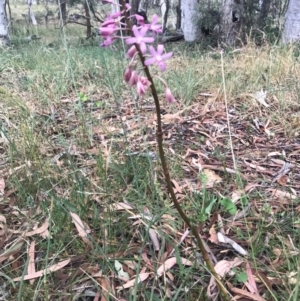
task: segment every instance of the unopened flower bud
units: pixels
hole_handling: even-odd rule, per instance
[[[130,80],[132,73],[132,69],[131,71],[130,67],[127,67],[124,73],[124,77],[123,75],[124,81],[128,83]]]
[[[127,52],[126,57],[128,58],[132,58],[136,55],[137,51],[135,45],[131,46],[129,50]]]
[[[136,84],[138,80],[138,75],[136,71],[134,70],[131,71],[131,76],[129,82],[130,86],[132,86],[136,85]]]
[[[166,87],[165,91],[165,95],[166,99],[169,104],[176,102],[176,100],[172,94],[171,90],[167,87]]]

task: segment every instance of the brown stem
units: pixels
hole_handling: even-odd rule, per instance
[[[222,283],[220,278],[216,271],[215,271],[213,263],[211,261],[199,234],[196,226],[192,225],[189,219],[182,209],[176,197],[171,180],[165,155],[163,147],[163,138],[162,125],[160,111],[160,105],[156,88],[155,87],[154,82],[149,70],[148,66],[145,65],[145,59],[138,44],[135,44],[140,59],[144,68],[144,71],[150,83],[151,91],[155,103],[157,120],[157,140],[159,149],[159,153],[162,166],[169,193],[176,209],[186,224],[191,230],[192,233],[195,237],[199,248],[203,256],[203,258],[208,268],[211,273],[215,278],[219,289],[221,293],[224,297],[228,296],[228,292]],[[130,23],[126,13],[125,14],[125,20],[127,28],[132,32]],[[125,4],[125,0],[122,0],[122,10],[126,12]]]

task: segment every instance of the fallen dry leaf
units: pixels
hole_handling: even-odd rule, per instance
[[[288,180],[289,182],[289,177],[287,176],[283,176],[279,178],[278,177],[277,182],[282,186],[287,186]]]
[[[188,228],[182,235],[180,239],[180,242],[176,245],[178,246],[183,242],[188,235],[190,231]],[[173,248],[170,253],[169,256],[170,256],[174,253],[175,249],[176,248]]]
[[[177,181],[173,179],[173,180],[170,181],[173,183],[174,187],[174,192],[177,193],[182,193],[182,190]]]
[[[154,230],[150,228],[149,231],[149,236],[151,240],[154,247],[155,252],[156,251],[159,251],[160,250],[160,246],[157,234]]]
[[[283,251],[278,248],[273,248],[273,253],[277,256],[275,260],[272,261],[272,265],[277,264],[277,263],[279,260],[282,253],[282,252]]]
[[[269,107],[270,105],[266,103],[265,99],[266,100],[267,93],[265,90],[264,92],[262,88],[259,92],[258,90],[254,95],[254,98],[261,104],[266,107]]]
[[[18,242],[20,243],[17,243],[7,250],[2,254],[0,256],[0,263],[4,261],[11,256],[19,252],[21,249],[23,245],[23,242]]]
[[[50,219],[46,218],[45,222],[41,225],[42,226],[32,231],[25,233],[25,236],[28,237],[32,236],[36,234],[40,234],[43,238],[51,236],[50,235],[48,230],[49,224],[49,220]]]
[[[6,225],[6,220],[5,216],[1,215],[0,216],[0,221],[1,223],[5,223]]]
[[[36,272],[35,267],[35,241],[32,241],[30,244],[29,250],[28,251],[29,261],[27,269],[27,273],[28,275],[33,274]],[[30,282],[31,286],[34,282],[34,279],[31,279]]]
[[[173,257],[168,259],[157,269],[156,276],[159,277],[160,277],[166,272],[170,269],[177,263],[177,258],[175,257]],[[181,263],[184,265],[192,266],[192,262],[184,258],[180,257],[179,258],[181,259]]]
[[[217,233],[215,229],[215,225],[212,225],[212,226],[209,231],[210,236],[208,240],[215,244],[220,245],[219,239],[218,238]]]
[[[259,295],[259,294],[254,277],[252,273],[251,268],[248,262],[246,264],[246,271],[248,280],[244,283],[245,285],[252,294]]]
[[[94,297],[93,301],[99,301],[100,299],[100,295],[101,297],[100,292],[97,291]],[[102,293],[101,301],[102,301],[102,297],[103,299],[103,301],[106,301],[110,299],[106,299],[106,298]]]
[[[241,189],[240,190],[236,190],[232,192],[232,194],[231,199],[233,203],[236,203],[241,197],[245,195],[245,191]]]
[[[53,265],[46,269],[38,271],[38,272],[33,273],[29,275],[24,275],[26,276],[22,277],[23,276],[15,278],[12,280],[17,282],[23,280],[28,280],[37,278],[41,277],[46,274],[48,274],[51,272],[57,271],[58,270],[62,268],[68,264],[69,264],[71,260],[69,259],[65,260]]]
[[[171,124],[177,122],[175,123],[182,122],[185,120],[181,118],[181,117],[177,115],[177,113],[175,114],[166,114],[162,116],[162,122],[167,124]]]
[[[227,244],[229,244],[239,253],[244,256],[248,254],[249,253],[238,244],[226,236],[219,232],[217,234],[219,242]]]
[[[244,261],[239,258],[235,257],[233,261],[222,260],[218,262],[215,266],[215,270],[222,279],[226,274],[230,272],[232,268],[236,267],[242,264]],[[214,296],[214,292],[217,286],[214,276],[213,275],[210,279],[210,281],[207,290],[207,294],[209,298],[212,298]]]
[[[6,240],[5,236],[7,232],[7,228],[8,230],[6,223],[6,218],[2,215],[0,215],[0,239],[3,235],[3,239],[4,241]],[[1,243],[1,239],[0,241]]]
[[[70,212],[70,214],[77,230],[79,235],[85,243],[86,243],[90,246],[91,246],[91,242],[87,237],[88,233],[90,233],[90,229],[87,229],[87,228],[84,224],[80,218],[76,213]]]
[[[0,194],[4,195],[5,185],[5,183],[4,178],[0,178]]]
[[[203,169],[202,172],[203,175],[205,175],[205,179],[204,182],[206,186],[206,188],[210,188],[214,186],[217,182],[218,183],[222,182],[222,178],[218,175],[212,170],[208,169]]]
[[[271,191],[273,196],[275,196],[279,198],[280,199],[285,199],[283,198],[295,200],[297,197],[297,195],[293,193],[289,192],[282,191],[277,189],[268,189],[268,191]]]
[[[247,297],[251,299],[249,300],[260,301],[265,301],[267,300],[263,298],[258,295],[256,295],[252,293],[248,292],[245,290],[237,288],[234,287],[231,283],[227,282],[226,283],[231,291],[236,293]]]
[[[127,203],[121,202],[117,203],[115,203],[111,205],[110,206],[110,210],[115,211],[131,210],[135,208],[131,205]]]
[[[120,291],[121,290],[132,287],[137,283],[135,282],[139,283],[145,280],[149,277],[150,273],[140,273],[138,277],[138,279],[136,279],[136,277],[133,279],[124,284],[124,285],[116,287],[116,289]]]
[[[109,299],[109,293],[111,290],[109,280],[103,277],[101,279],[101,288],[102,292],[101,301],[108,301]]]

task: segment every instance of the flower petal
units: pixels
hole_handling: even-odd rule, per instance
[[[133,33],[135,37],[139,37],[140,35],[140,33],[136,25],[135,24],[132,28]]]
[[[157,23],[158,19],[158,18],[157,14],[154,14],[152,18],[152,20],[151,24],[153,24]]]
[[[145,64],[146,66],[154,64],[156,62],[156,58],[154,57],[152,57],[150,58],[146,60],[145,59]]]
[[[127,38],[125,41],[126,44],[131,44],[136,43],[137,39],[138,38],[133,37],[129,37],[131,38]]]
[[[144,37],[146,33],[148,30],[149,29],[145,26],[144,25],[141,29],[139,35],[140,33],[140,37]]]
[[[146,44],[143,42],[141,42],[140,45],[141,52],[144,54],[147,50]]]
[[[164,54],[160,57],[164,60],[166,60],[172,57],[173,53],[171,52]]]
[[[157,56],[157,53],[153,46],[149,46],[149,50],[152,56],[155,57]]]
[[[161,56],[164,50],[164,45],[160,44],[157,46],[157,54]]]
[[[144,37],[143,40],[143,42],[148,43],[153,43],[154,42],[154,38],[152,37]]]

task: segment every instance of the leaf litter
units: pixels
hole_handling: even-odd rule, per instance
[[[93,292],[95,300],[105,300],[111,295],[116,301],[126,297],[125,291],[143,283],[143,289],[148,290],[162,280],[165,286],[165,293],[170,296],[175,293],[180,281],[176,273],[180,267],[203,271],[202,260],[197,254],[195,241],[183,224],[176,223],[176,217],[166,211],[163,215],[151,214],[148,208],[141,209],[125,200],[127,190],[113,196],[114,202],[105,202],[105,194],[100,188],[96,171],[98,153],[102,155],[107,174],[115,162],[122,165],[130,157],[149,157],[151,162],[156,166],[157,158],[153,154],[157,153],[154,108],[141,100],[138,109],[127,94],[116,115],[117,107],[95,108],[92,101],[86,101],[84,105],[97,125],[90,123],[91,137],[87,137],[80,129],[80,121],[72,109],[75,98],[70,95],[69,101],[61,101],[60,109],[35,108],[35,113],[41,117],[48,116],[54,123],[43,126],[43,134],[46,139],[40,149],[43,160],[53,166],[49,171],[52,177],[67,176],[71,173],[69,169],[69,161],[74,162],[78,170],[91,179],[91,201],[103,210],[99,217],[99,223],[105,220],[104,216],[113,213],[112,226],[125,217],[132,230],[123,229],[123,235],[132,235],[131,239],[124,245],[116,240],[100,240],[97,235],[98,228],[88,218],[82,219],[79,214],[69,211],[74,229],[74,240],[80,239],[90,252],[99,244],[114,251],[101,254],[94,254],[92,258],[114,260],[115,270],[106,271],[83,253],[77,254],[75,250],[56,255],[55,262],[42,267],[37,260],[36,239],[46,239],[51,237],[50,225],[52,221],[44,217],[44,223],[29,223],[41,214],[17,206],[16,195],[13,191],[5,197],[7,190],[5,183],[10,176],[20,174],[27,168],[32,168],[32,163],[16,165],[8,170],[4,168],[0,188],[3,201],[0,205],[0,241],[1,245],[0,262],[9,267],[18,257],[29,258],[27,273],[22,277],[24,265],[17,266],[13,273],[6,271],[14,282],[29,280],[33,286],[33,280],[50,273],[64,280],[65,287],[69,287],[74,279],[78,277],[78,290]],[[270,120],[271,105],[265,103],[265,96],[258,92],[254,98],[264,106],[258,119],[255,111],[241,115],[243,105],[238,103],[230,108],[231,131],[238,170],[234,166],[228,140],[227,120],[224,105],[220,103],[205,105],[206,99],[199,94],[198,104],[185,108],[162,108],[162,114],[165,148],[171,165],[179,162],[182,171],[180,176],[172,172],[174,190],[181,203],[186,203],[189,196],[196,192],[209,190],[217,197],[227,196],[237,207],[238,211],[233,217],[221,210],[216,212],[218,217],[213,221],[214,213],[210,212],[199,230],[211,254],[215,259],[215,268],[222,278],[226,279],[225,286],[236,299],[263,301],[268,293],[283,286],[284,280],[276,270],[276,266],[282,265],[288,258],[282,256],[297,256],[299,252],[292,237],[281,239],[282,245],[272,249],[273,257],[263,252],[257,254],[260,265],[256,265],[246,256],[251,250],[250,244],[255,242],[259,221],[266,218],[268,226],[275,222],[276,215],[285,214],[278,222],[284,223],[284,218],[288,219],[299,199],[300,177],[299,169],[300,145],[298,140],[285,137],[283,130]],[[246,272],[248,280],[241,284],[234,282],[235,268]],[[208,296],[213,298],[216,291],[215,278],[206,283]],[[167,196],[167,191],[159,167],[155,168],[155,176],[163,187],[162,195]],[[68,199],[70,195],[62,185],[57,185],[54,190],[58,196]],[[69,143],[60,143],[57,132],[62,132]],[[270,234],[271,239],[280,234],[274,225]],[[148,241],[142,241],[141,236],[144,230],[148,231]],[[27,253],[23,240],[32,238]],[[237,176],[244,182],[243,190],[237,185]],[[38,206],[44,201],[44,196],[37,194]],[[295,276],[288,275],[288,283],[294,283]],[[88,147],[82,145],[79,141],[87,141]],[[137,258],[142,258],[140,265],[136,265]],[[125,131],[128,147],[124,144]],[[206,181],[201,181],[201,174],[206,177]]]

